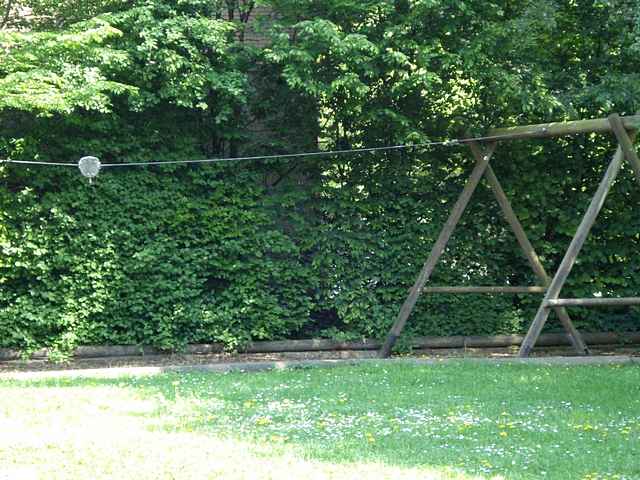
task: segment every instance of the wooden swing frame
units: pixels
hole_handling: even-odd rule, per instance
[[[529,356],[552,310],[556,313],[571,343],[579,355],[589,355],[589,349],[573,324],[565,308],[569,306],[581,306],[585,307],[606,306],[640,305],[640,297],[620,298],[602,298],[598,297],[573,299],[559,298],[562,289],[581,249],[626,158],[640,185],[640,161],[633,145],[637,131],[640,127],[640,115],[622,117],[613,113],[609,118],[523,126],[490,130],[489,140],[476,141],[468,143],[476,163],[466,183],[417,278],[398,314],[385,342],[379,351],[379,357],[384,358],[389,356],[394,345],[401,333],[421,293],[453,293],[457,294],[476,293],[545,293],[541,303],[519,350],[519,357]],[[489,162],[499,142],[520,139],[546,138],[594,132],[603,133],[612,132],[618,140],[617,149],[609,165],[553,278],[549,277],[526,234]],[[532,270],[541,286],[481,286],[425,287],[469,201],[482,177],[486,179]]]

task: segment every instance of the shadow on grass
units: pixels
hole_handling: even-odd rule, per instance
[[[483,365],[463,363],[425,367],[396,366],[370,366],[247,373],[172,373],[138,378],[102,379],[61,379],[11,383],[26,387],[107,387],[123,389],[136,398],[154,403],[154,410],[128,413],[145,419],[148,428],[165,432],[190,432],[254,444],[256,455],[269,456],[292,452],[302,458],[335,464],[378,463],[404,468],[438,468],[462,472],[459,478],[470,476],[515,478],[582,478],[595,472],[602,478],[639,474],[633,444],[640,439],[640,368],[629,366],[547,367],[515,365]]]

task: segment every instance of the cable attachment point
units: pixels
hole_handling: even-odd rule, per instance
[[[101,168],[101,164],[100,160],[96,157],[90,156],[85,156],[80,159],[78,163],[78,167],[80,170],[81,174],[89,179],[89,184],[92,184],[93,179],[97,176]]]

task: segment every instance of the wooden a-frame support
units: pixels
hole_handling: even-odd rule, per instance
[[[400,335],[421,293],[545,293],[544,297],[520,348],[519,355],[524,358],[530,354],[551,311],[555,311],[573,346],[580,355],[588,355],[589,351],[580,334],[574,326],[564,306],[640,305],[640,298],[610,298],[560,299],[559,295],[568,276],[625,158],[630,164],[640,184],[640,160],[633,146],[636,131],[640,126],[640,115],[621,117],[614,114],[605,119],[600,119],[496,129],[490,132],[491,141],[484,145],[473,141],[469,145],[476,162],[470,176],[452,210],[425,263],[401,309],[379,353],[382,358],[389,356],[393,346]],[[552,137],[589,132],[613,132],[618,140],[618,148],[603,177],[555,275],[551,279],[547,274],[515,213],[499,181],[489,163],[498,142],[519,139]],[[485,176],[499,205],[535,275],[542,286],[436,287],[425,287],[453,232],[480,181]]]

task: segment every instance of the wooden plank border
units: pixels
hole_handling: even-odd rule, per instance
[[[364,339],[360,341],[346,342],[327,339],[303,339],[299,340],[263,341],[252,342],[238,352],[242,354],[265,353],[375,351],[381,347],[382,342],[374,339]],[[420,337],[412,338],[410,343],[413,349],[441,350],[471,348],[497,348],[518,347],[522,342],[525,335],[513,334],[509,335],[479,336],[458,336]],[[116,345],[115,346],[81,346],[76,348],[73,354],[74,359],[171,356],[177,354],[149,346]],[[583,333],[584,340],[594,345],[640,345],[640,332],[606,332],[590,333]],[[221,354],[225,352],[223,345],[218,343],[190,344],[178,355],[188,355],[199,356]],[[541,334],[537,344],[548,347],[562,347],[570,345],[566,335],[562,333]],[[0,347],[0,362],[25,361],[19,351]],[[49,352],[48,348],[34,351],[29,359],[42,360],[47,359]]]

